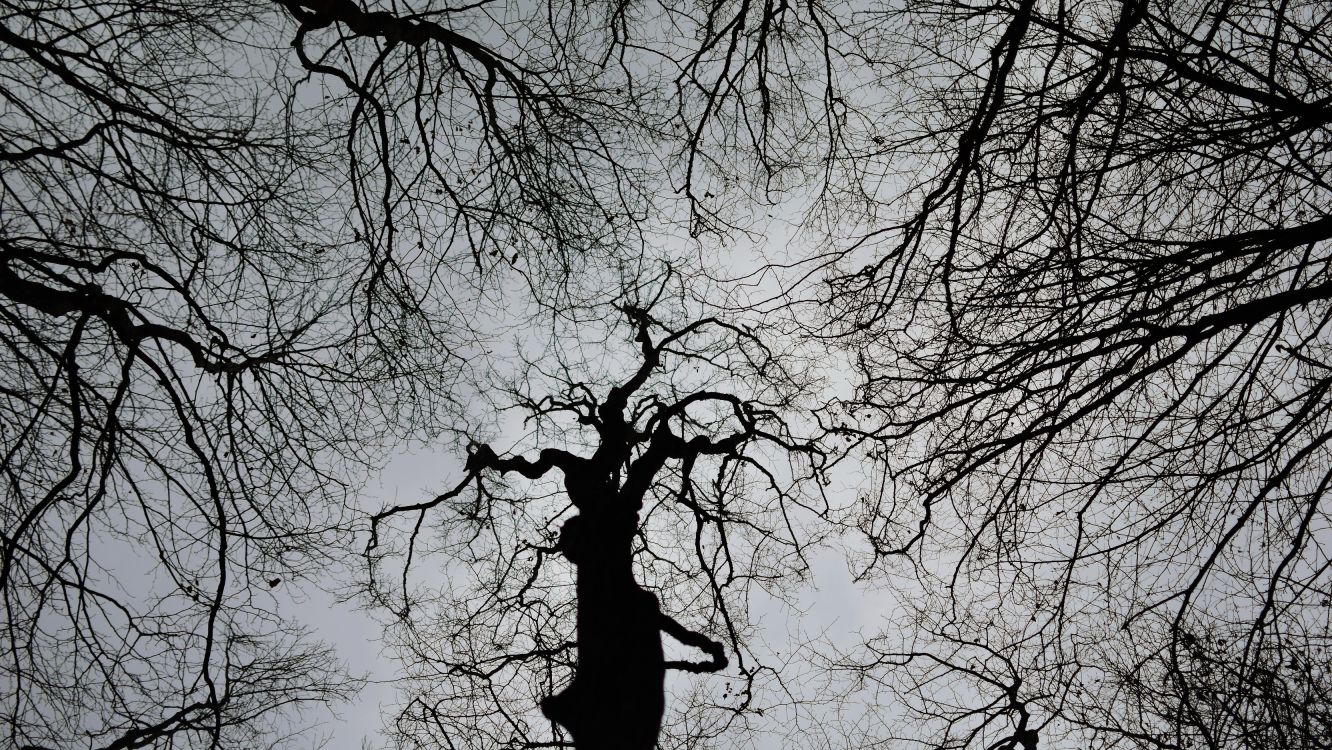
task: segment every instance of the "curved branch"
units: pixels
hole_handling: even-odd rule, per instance
[[[711,657],[708,662],[669,661],[665,662],[665,668],[695,673],[713,673],[725,669],[729,663],[722,644],[700,633],[688,629],[663,612],[660,616],[660,629],[682,644],[705,652]]]

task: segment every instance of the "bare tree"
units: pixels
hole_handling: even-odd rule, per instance
[[[754,696],[754,682],[770,669],[746,650],[748,599],[754,586],[785,589],[809,570],[804,550],[827,529],[821,480],[827,451],[794,421],[811,386],[807,364],[773,348],[749,327],[710,316],[675,325],[661,316],[683,313],[664,293],[680,283],[670,270],[664,277],[627,288],[615,331],[631,335],[636,352],[626,373],[599,374],[552,351],[512,391],[532,429],[529,456],[472,444],[461,480],[449,491],[422,503],[392,507],[376,515],[368,552],[377,572],[378,596],[400,616],[395,631],[413,656],[407,660],[418,687],[396,721],[404,746],[499,747],[655,748],[662,732],[666,669],[703,674],[731,668],[740,680],[715,681],[694,708],[708,717],[681,730],[698,741],[763,708]],[[684,659],[665,658],[662,633],[686,647]],[[421,573],[426,561],[444,564]]]
[[[831,412],[881,465],[857,521],[872,549],[867,566],[911,573],[926,590],[908,636],[888,632],[869,655],[842,661],[922,696],[930,724],[921,741],[936,747],[1033,747],[1035,742],[1102,747],[1316,747],[1325,741],[1325,675],[1303,665],[1325,662],[1332,617],[1329,559],[1329,298],[1329,128],[1332,124],[1332,15],[1322,2],[1024,2],[910,3],[882,14],[882,32],[863,41],[867,65],[879,66],[898,115],[865,140],[878,145],[859,166],[866,175],[916,175],[880,212],[901,211],[845,257],[829,302],[860,367],[859,392]]]

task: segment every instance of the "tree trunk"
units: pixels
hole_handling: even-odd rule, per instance
[[[613,504],[595,509],[585,508],[579,516],[567,522],[561,532],[560,549],[577,568],[577,638],[578,660],[572,685],[541,703],[544,714],[570,732],[577,750],[652,750],[656,744],[664,709],[664,659],[661,639],[659,606],[655,596],[641,587],[633,578],[631,549],[638,516]]]

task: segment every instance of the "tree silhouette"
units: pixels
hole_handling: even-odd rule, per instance
[[[1015,727],[1039,728],[1042,740],[1105,747],[1313,747],[1327,713],[1302,665],[1329,647],[1328,433],[1329,193],[1326,174],[1332,95],[1330,15],[1321,3],[1132,2],[912,4],[885,13],[884,26],[911,23],[911,33],[881,35],[879,69],[894,76],[897,120],[884,125],[864,172],[925,175],[900,198],[911,207],[845,257],[830,303],[860,366],[859,391],[835,412],[853,417],[848,432],[880,459],[880,490],[865,497],[859,525],[873,549],[866,567],[890,566],[928,589],[910,626],[923,642],[886,632],[869,654],[844,658],[887,680],[886,666],[918,697],[937,747],[1019,747]],[[965,696],[963,710],[943,698],[950,677]],[[906,557],[923,564],[912,571],[891,562]]]
[[[803,527],[828,513],[820,491],[826,450],[786,421],[801,403],[808,377],[751,329],[712,316],[677,325],[659,319],[662,293],[680,279],[668,270],[654,300],[625,302],[618,306],[637,349],[630,371],[607,380],[567,367],[540,381],[555,390],[533,397],[534,382],[514,391],[539,437],[535,457],[499,454],[488,444],[472,444],[462,478],[452,489],[426,502],[392,507],[376,515],[368,552],[378,574],[378,596],[399,614],[397,630],[411,650],[420,688],[397,719],[398,738],[405,743],[474,747],[574,746],[582,750],[656,747],[664,713],[666,669],[708,674],[734,666],[742,680],[735,702],[711,707],[733,718],[751,710],[752,683],[765,668],[745,652],[746,591],[756,582],[779,586],[808,570],[803,549],[823,532]],[[418,547],[442,552],[448,583],[419,573]],[[662,632],[697,654],[685,659],[665,659]],[[391,547],[382,529],[396,520],[408,522]],[[531,480],[515,495],[505,489],[507,477]],[[552,737],[533,714],[537,706],[558,732]],[[557,553],[573,565],[572,591],[567,568],[550,563]],[[441,541],[422,527],[433,513]]]

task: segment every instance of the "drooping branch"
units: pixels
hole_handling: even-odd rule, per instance
[[[288,9],[304,28],[312,30],[323,28],[336,23],[344,25],[353,34],[369,38],[381,38],[392,44],[400,43],[415,46],[435,42],[460,52],[479,63],[492,74],[504,79],[525,95],[531,95],[522,70],[514,63],[478,41],[424,18],[401,17],[387,11],[366,11],[351,0],[275,0]]]

